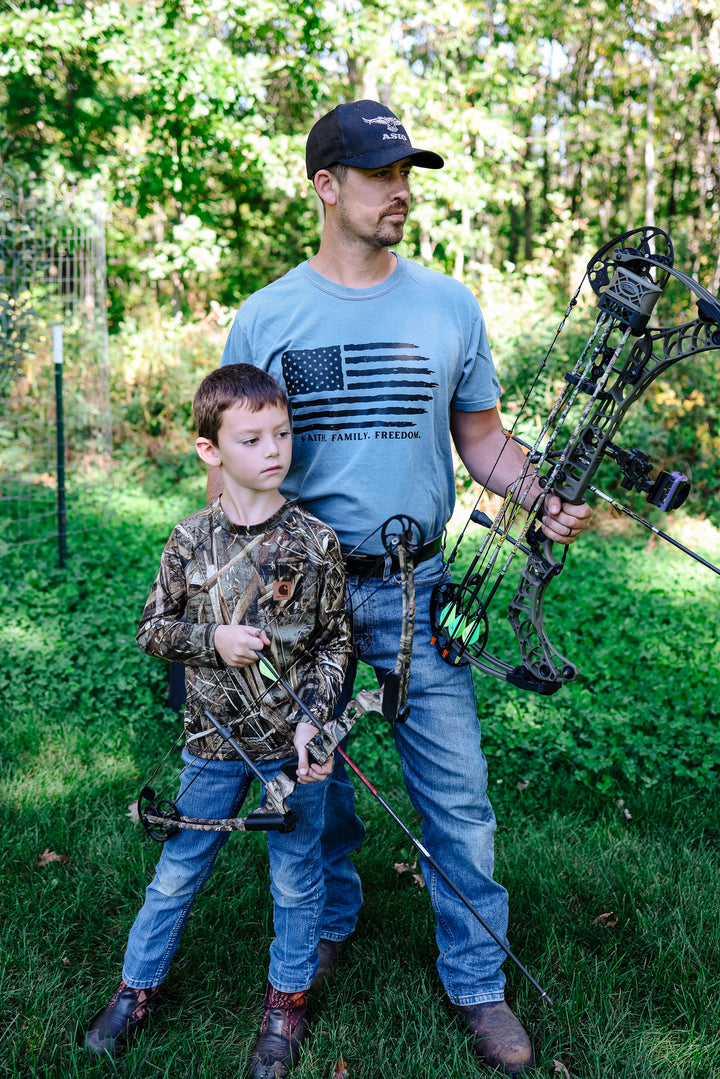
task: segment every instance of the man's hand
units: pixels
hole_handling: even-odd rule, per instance
[[[589,527],[592,516],[592,510],[585,502],[579,505],[563,502],[557,495],[549,494],[545,498],[541,513],[542,530],[548,539],[555,542],[567,545],[575,541],[581,533]]]
[[[257,662],[259,652],[271,642],[263,630],[259,631],[249,626],[243,625],[227,625],[221,624],[216,627],[213,641],[215,649],[228,667],[243,667]]]
[[[323,781],[331,774],[333,766],[333,753],[322,766],[315,763],[310,765],[306,745],[317,733],[317,729],[310,723],[300,721],[295,728],[294,743],[298,755],[297,782],[304,785],[312,782]]]

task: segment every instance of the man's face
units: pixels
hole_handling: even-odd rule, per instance
[[[350,168],[344,181],[340,182],[337,200],[337,225],[340,232],[351,242],[361,242],[377,250],[395,245],[401,241],[410,206],[410,191],[409,178],[411,170],[410,158],[383,167],[369,170]]]

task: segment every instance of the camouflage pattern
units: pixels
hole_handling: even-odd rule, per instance
[[[361,690],[347,705],[341,716],[328,722],[306,745],[309,757],[317,764],[323,765],[347,735],[359,718],[367,712],[374,712],[383,715],[383,688],[371,690]]]
[[[260,673],[257,664],[240,668],[227,668],[212,645],[217,624],[242,624],[265,630],[272,644],[263,650],[274,667],[283,676],[321,724],[330,719],[342,682],[350,649],[350,629],[345,603],[345,577],[336,533],[291,501],[264,524],[246,527],[232,524],[217,501],[177,524],[162,555],[159,571],[141,619],[137,640],[144,652],[186,665],[185,743],[194,756],[235,760],[236,754],[202,715],[206,707],[225,725],[230,725],[241,746],[253,759],[272,760],[296,756],[293,741],[294,727],[303,716],[278,683]]]

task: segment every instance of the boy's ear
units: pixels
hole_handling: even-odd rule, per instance
[[[195,442],[196,450],[202,461],[208,465],[216,466],[220,466],[222,462],[218,448],[214,444],[210,439],[203,437],[198,437]]]

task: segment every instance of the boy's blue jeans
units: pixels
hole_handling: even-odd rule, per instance
[[[413,805],[422,817],[422,840],[430,853],[503,941],[506,935],[508,911],[507,892],[493,878],[495,817],[487,795],[487,765],[483,754],[470,667],[452,668],[444,662],[431,642],[430,594],[445,572],[440,554],[415,567],[416,618],[411,667],[408,721],[392,727],[404,777]],[[505,978],[500,966],[506,956],[487,932],[432,868],[422,863],[422,870],[437,919],[438,971],[449,998],[456,1004],[466,1005],[503,1000]],[[381,580],[348,578],[355,657],[382,672],[394,668],[399,639],[402,606],[399,579]],[[337,858],[332,866],[326,865],[326,914],[321,937],[342,940],[355,926],[357,890],[346,889],[347,873],[336,875]],[[335,784],[330,790],[322,848],[349,841],[353,834],[353,789],[336,755]],[[398,849],[405,842],[398,831]],[[349,670],[346,691],[353,675]]]
[[[267,832],[274,911],[275,936],[270,949],[269,980],[278,991],[294,993],[308,988],[318,967],[317,950],[325,899],[321,837],[328,801],[337,782],[330,780],[297,786],[287,803],[299,815],[296,829],[289,833]],[[146,988],[163,983],[194,900],[210,876],[217,854],[229,837],[229,832],[196,831],[181,829],[164,844],[154,879],[147,888],[145,902],[129,934],[122,979],[133,988]],[[205,761],[182,751],[185,764],[177,805],[185,816],[220,818],[237,816],[253,777],[242,761]],[[328,845],[325,852],[334,868],[333,880],[353,914],[346,913],[344,924],[352,931],[361,902],[359,879],[347,855],[361,841],[363,833],[362,825]],[[258,769],[270,780],[277,774],[283,762],[258,762]],[[242,905],[242,891],[238,890],[238,907]]]

